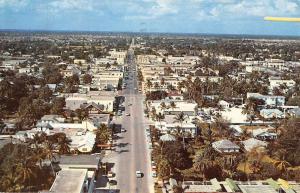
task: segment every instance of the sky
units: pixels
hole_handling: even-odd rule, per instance
[[[147,32],[197,33],[222,34],[241,34],[264,35],[295,35],[300,36],[300,23],[288,23],[264,21],[263,17],[267,16],[290,17],[300,17],[300,0],[0,0],[0,29],[44,30],[97,31]]]

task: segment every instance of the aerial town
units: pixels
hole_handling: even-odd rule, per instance
[[[230,36],[226,37],[187,35],[167,35],[123,33],[71,33],[59,32],[55,33],[39,32],[0,32],[0,192],[107,193],[209,193],[218,192],[261,193],[300,193],[300,40]]]

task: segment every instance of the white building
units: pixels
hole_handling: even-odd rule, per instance
[[[156,128],[161,130],[162,133],[166,133],[170,132],[172,133],[176,133],[178,129],[182,132],[187,136],[189,135],[192,137],[196,136],[197,134],[197,128],[195,124],[191,122],[193,122],[192,117],[188,117],[187,115],[186,119],[182,122],[182,125],[180,122],[176,122],[175,118],[177,117],[174,115],[165,115],[163,120],[155,122],[155,126]]]
[[[295,81],[290,79],[291,80],[284,80],[279,77],[270,77],[269,80],[270,86],[270,90],[272,90],[277,87],[281,87],[279,86],[283,85],[287,87],[287,89],[289,89],[293,88],[296,84],[296,82]]]
[[[274,106],[283,106],[285,103],[285,97],[283,96],[264,95],[263,95],[259,93],[247,93],[247,98],[254,98],[263,100],[265,103],[265,105]]]

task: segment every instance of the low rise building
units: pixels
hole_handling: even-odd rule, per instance
[[[254,98],[263,100],[265,103],[265,105],[274,106],[283,106],[285,103],[285,97],[283,96],[266,95],[263,95],[259,93],[247,93],[247,98]]]

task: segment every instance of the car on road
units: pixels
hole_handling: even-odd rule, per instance
[[[143,177],[143,173],[140,171],[136,171],[136,177],[138,178],[142,178]]]
[[[130,104],[129,102],[128,106],[132,106],[131,102]]]
[[[134,89],[137,90],[136,86]]]
[[[130,113],[126,113],[126,116],[130,116]]]
[[[123,128],[122,127],[121,132],[126,132],[127,130]]]

